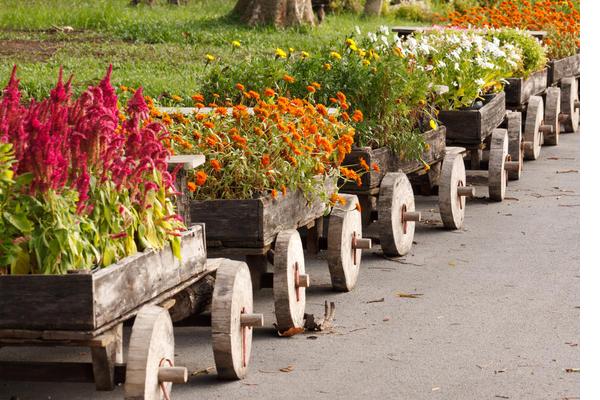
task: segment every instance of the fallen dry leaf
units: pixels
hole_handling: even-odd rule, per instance
[[[424,295],[423,294],[417,293],[410,294],[399,292],[398,291],[395,295],[396,297],[403,298],[410,298],[414,299],[419,298]]]
[[[381,299],[370,300],[366,302],[368,304],[373,303],[384,302],[384,298],[379,298]]]
[[[572,173],[578,173],[579,171],[575,169],[571,169],[567,170],[557,170],[556,172],[557,174]]]
[[[440,387],[434,387],[433,386],[432,391],[436,391],[440,390]]]
[[[191,376],[204,375],[206,375],[216,370],[215,366],[211,366],[204,369],[195,371],[191,373]]]
[[[385,322],[389,321],[390,319],[390,317],[384,317],[383,320]]]
[[[507,200],[520,201],[518,198],[512,197],[504,197],[504,200]]]
[[[509,396],[499,395],[495,395],[496,398],[509,399]]]
[[[449,261],[448,264],[449,266],[454,267],[456,266],[456,262],[454,261]]]
[[[580,369],[578,368],[567,368],[564,370],[568,373],[579,373],[580,371]]]
[[[495,369],[494,374],[502,373],[506,372],[506,369],[501,369],[500,370],[496,370]]]
[[[287,372],[292,372],[294,370],[294,366],[292,365],[288,365],[287,367],[281,368],[280,367],[279,371],[289,373]]]
[[[283,337],[290,337],[304,332],[304,328],[302,327],[293,327],[283,332],[277,330],[278,336]],[[275,327],[277,328],[276,324]]]

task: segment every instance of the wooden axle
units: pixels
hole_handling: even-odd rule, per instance
[[[574,104],[574,108],[576,109],[580,109],[580,101],[579,99],[575,99]]]
[[[243,327],[262,327],[264,323],[263,314],[249,313],[244,313],[240,314],[240,325]]]
[[[355,249],[371,249],[372,245],[372,241],[371,239],[363,238],[355,238],[353,239],[352,248]]]
[[[158,381],[162,383],[163,382],[168,382],[180,384],[186,383],[188,379],[188,371],[186,367],[169,366],[167,367],[159,367],[158,376]]]
[[[414,212],[404,211],[402,214],[402,222],[420,222],[421,220],[421,213],[419,212]]]
[[[457,192],[459,196],[464,197],[471,198],[475,196],[475,188],[472,186],[460,186],[458,187],[457,188]]]
[[[563,113],[561,112],[558,117],[558,119],[560,123],[564,123],[569,120],[570,117],[568,113]]]
[[[295,283],[296,287],[303,288],[308,288],[310,285],[310,279],[308,274],[301,274],[297,276],[297,279]]]
[[[520,163],[517,161],[505,161],[504,168],[506,171],[511,172],[518,172],[520,168]]]
[[[554,131],[554,129],[552,125],[544,124],[542,124],[539,129],[539,131],[546,135],[549,135],[553,133]]]

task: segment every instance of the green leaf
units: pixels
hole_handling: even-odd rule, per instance
[[[6,211],[3,214],[4,218],[22,233],[27,234],[32,232],[34,227],[25,214],[19,214],[15,215]]]

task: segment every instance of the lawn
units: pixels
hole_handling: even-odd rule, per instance
[[[186,6],[159,5],[130,7],[128,0],[55,0],[51,2],[40,0],[0,0],[0,80],[5,83],[14,64],[18,65],[22,87],[29,96],[40,97],[46,94],[54,83],[60,66],[64,68],[66,74],[75,74],[74,87],[77,93],[99,79],[109,64],[114,64],[114,84],[132,87],[144,86],[146,94],[156,97],[162,94],[192,94],[199,85],[206,71],[206,53],[216,55],[218,64],[243,63],[252,57],[273,57],[276,48],[310,52],[350,34],[357,25],[364,31],[374,30],[381,25],[406,25],[411,23],[388,16],[380,18],[365,18],[355,15],[328,15],[324,23],[314,28],[307,27],[282,30],[266,27],[251,28],[239,24],[229,16],[236,0],[190,0]],[[233,52],[233,40],[241,41],[241,47]]]

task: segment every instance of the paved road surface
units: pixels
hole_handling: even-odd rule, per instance
[[[527,163],[522,180],[510,184],[506,201],[500,204],[475,199],[468,205],[465,231],[445,232],[438,225],[422,224],[418,229],[412,254],[399,262],[383,259],[378,248],[363,258],[359,287],[351,294],[332,293],[328,288],[328,276],[323,259],[309,262],[312,284],[306,312],[321,313],[323,300],[335,301],[337,308],[335,331],[310,339],[304,334],[289,339],[275,338],[269,328],[255,333],[251,371],[244,382],[221,383],[214,373],[194,376],[188,384],[175,389],[173,399],[290,399],[295,398],[352,399],[528,399],[574,399],[579,397],[579,374],[566,372],[566,368],[579,368],[579,135],[562,135],[560,147],[544,147],[540,161]],[[91,384],[29,384],[0,382],[0,400],[16,396],[20,399],[119,399],[123,395],[120,388],[111,393],[95,393]],[[197,372],[213,364],[207,328],[184,328],[176,332],[178,361]],[[86,360],[85,349],[44,353],[44,359]],[[439,216],[428,211],[436,207],[435,198],[417,198],[417,205],[426,218],[439,221]],[[270,292],[265,290],[257,297],[257,308],[268,313],[267,323],[272,323]],[[0,360],[30,358],[37,352],[1,349]],[[397,297],[396,293],[421,293],[421,297],[414,299]],[[280,368],[289,367],[292,372],[281,372]],[[368,302],[382,298],[383,302]]]

